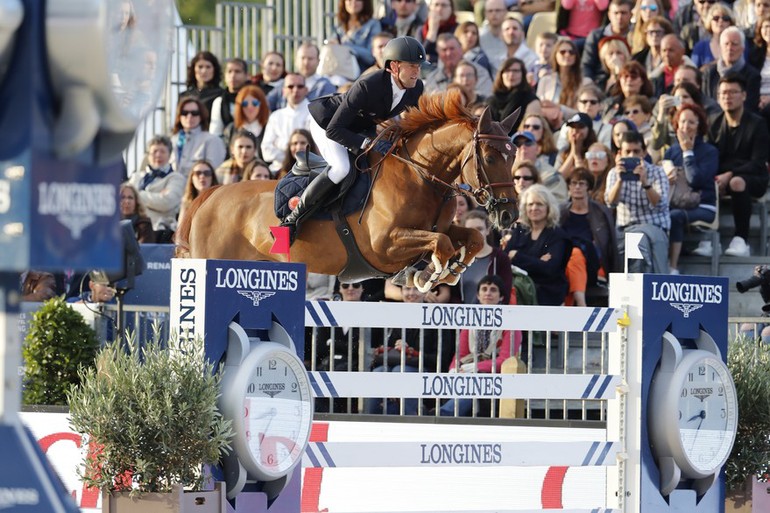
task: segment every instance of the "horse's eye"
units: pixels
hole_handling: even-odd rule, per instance
[[[492,165],[495,163],[496,159],[494,155],[490,154],[489,154],[485,156],[484,160],[486,165]]]

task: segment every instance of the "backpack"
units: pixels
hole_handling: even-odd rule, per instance
[[[512,264],[512,290],[514,291],[517,305],[537,305],[537,295],[534,281],[533,281],[526,271]]]

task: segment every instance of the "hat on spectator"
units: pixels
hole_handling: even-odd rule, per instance
[[[537,140],[533,133],[529,131],[519,131],[515,133],[514,134],[511,139],[514,143],[515,144],[517,139],[522,137],[536,144]]]
[[[618,123],[622,123],[626,124],[630,131],[638,132],[638,128],[636,124],[630,119],[626,117],[619,117],[612,121],[611,123],[613,126]]]
[[[576,113],[566,121],[567,126],[575,126],[577,125],[587,127],[592,127],[592,121],[590,117],[584,113],[580,112]]]

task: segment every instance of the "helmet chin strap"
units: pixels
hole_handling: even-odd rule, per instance
[[[397,71],[395,73],[392,68],[393,67],[389,67],[388,72],[392,75],[397,86],[401,89],[406,89],[406,88],[401,80],[400,81],[399,75]],[[396,68],[398,65],[396,61],[392,61],[388,64],[396,64]]]

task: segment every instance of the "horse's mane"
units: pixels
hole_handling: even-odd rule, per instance
[[[448,122],[452,122],[464,125],[473,130],[477,122],[477,118],[464,106],[462,94],[459,89],[454,88],[449,91],[420,96],[418,108],[408,108],[399,124],[403,132],[403,136],[407,137],[419,131],[431,131]]]
[[[201,193],[191,202],[190,206],[186,209],[185,214],[180,222],[174,235],[174,240],[176,247],[174,256],[178,258],[189,256],[189,236],[192,220],[197,211],[203,203],[220,185],[215,185],[205,190]]]

